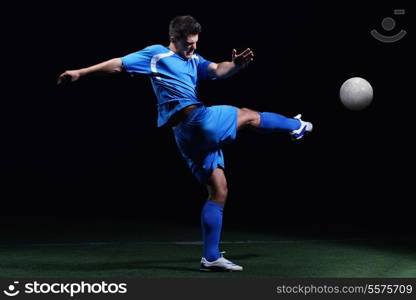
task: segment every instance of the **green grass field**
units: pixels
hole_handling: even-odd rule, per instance
[[[77,228],[64,226],[57,229],[35,234],[34,231],[4,234],[0,248],[0,277],[68,277],[95,278],[99,277],[136,278],[168,278],[227,277],[231,278],[246,277],[257,278],[282,277],[416,277],[416,263],[415,240],[410,237],[395,238],[381,234],[370,235],[354,234],[317,234],[310,231],[301,231],[263,232],[255,230],[237,230],[233,228],[224,228],[221,250],[227,250],[226,257],[243,266],[244,272],[224,273],[205,273],[198,270],[201,251],[199,228],[185,225],[143,223],[139,225],[126,223],[120,226],[92,224],[79,224]]]

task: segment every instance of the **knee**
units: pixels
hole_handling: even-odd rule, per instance
[[[243,126],[245,126],[258,127],[258,126],[260,122],[260,114],[256,111],[246,108],[243,108],[239,109],[239,122],[240,127]]]

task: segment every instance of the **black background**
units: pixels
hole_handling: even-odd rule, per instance
[[[101,216],[138,219],[149,218],[197,224],[200,209],[207,196],[205,188],[192,176],[177,150],[170,130],[156,128],[156,101],[148,78],[132,79],[125,74],[108,77],[86,78],[69,87],[56,87],[56,78],[65,70],[84,67],[133,52],[152,44],[168,44],[168,23],[176,15],[191,14],[203,25],[197,52],[207,59],[218,62],[230,59],[232,49],[252,48],[255,53],[255,63],[232,78],[221,81],[202,82],[199,96],[207,105],[226,104],[293,116],[300,113],[315,126],[315,131],[300,142],[291,142],[287,134],[257,135],[252,132],[240,132],[236,142],[224,148],[229,192],[224,221],[229,223],[277,225],[282,224],[359,224],[412,230],[412,203],[414,199],[413,95],[414,35],[409,9],[404,16],[393,16],[393,9],[407,8],[405,1],[375,2],[344,1],[333,3],[305,1],[251,2],[185,2],[176,3],[129,1],[85,3],[83,2],[20,4],[2,11],[10,17],[3,20],[2,117],[1,194],[2,216],[42,216],[95,218]],[[346,79],[357,76],[365,78],[374,86],[374,100],[370,107],[357,113],[343,107],[338,96],[340,86]],[[372,29],[391,36],[403,28],[409,32],[401,41],[390,44],[380,43],[369,34]],[[387,33],[380,24],[384,17],[394,17],[397,28]]]

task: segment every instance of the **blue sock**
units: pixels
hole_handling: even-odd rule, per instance
[[[223,206],[217,203],[208,200],[205,204],[202,209],[201,216],[201,222],[203,238],[204,246],[203,252],[203,256],[209,261],[214,261],[220,257],[219,244],[221,232],[223,211]]]
[[[298,129],[299,129],[300,125],[300,121],[296,119],[290,118],[288,118],[282,115],[276,113],[266,112],[261,112],[260,115],[260,123],[258,128],[260,131],[267,132],[272,132],[280,130],[291,131]]]

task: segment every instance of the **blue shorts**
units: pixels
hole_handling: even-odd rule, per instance
[[[202,105],[194,109],[186,119],[173,129],[174,134],[177,145],[192,172],[201,183],[205,183],[214,170],[219,167],[224,168],[224,157],[221,148],[223,145],[231,142],[236,139],[238,110],[235,106],[222,105],[206,107]]]

